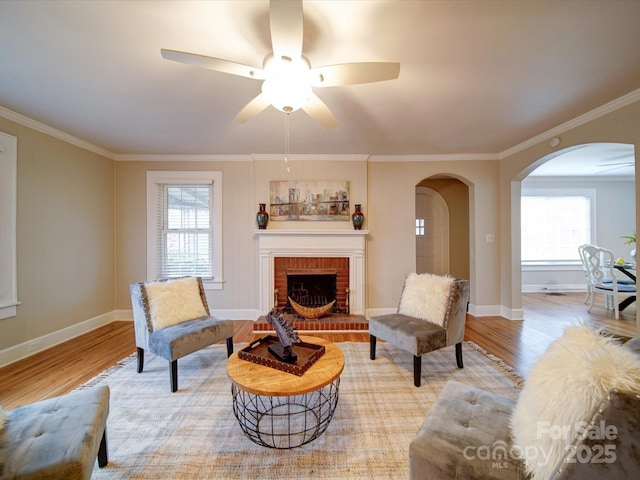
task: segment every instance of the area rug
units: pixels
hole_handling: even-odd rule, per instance
[[[422,387],[413,386],[413,356],[385,342],[378,342],[376,361],[369,360],[369,344],[344,342],[337,344],[345,354],[345,367],[341,379],[337,410],[325,433],[313,442],[291,450],[281,450],[258,446],[244,436],[232,411],[231,384],[226,374],[226,353],[224,345],[214,345],[179,360],[179,391],[170,394],[168,362],[149,354],[142,374],[136,374],[135,357],[128,357],[81,388],[107,384],[111,390],[108,435],[109,463],[105,468],[94,467],[93,479],[338,479],[355,478],[386,479],[407,478],[409,444],[447,381],[456,380],[515,399],[517,395],[520,379],[505,365],[469,341],[463,344],[464,369],[457,369],[454,348],[450,347],[423,356]],[[245,345],[235,345],[237,350]]]

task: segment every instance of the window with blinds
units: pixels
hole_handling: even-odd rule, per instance
[[[197,276],[202,278],[207,289],[222,289],[222,269],[221,220],[222,182],[221,172],[195,172],[191,171],[173,172],[163,171],[151,172],[147,173],[147,266],[149,279]]]
[[[201,276],[204,280],[213,278],[213,268],[211,203],[213,185],[180,185],[158,184],[158,196],[157,216],[159,223],[157,230],[157,265],[159,269],[158,274],[163,277]]]

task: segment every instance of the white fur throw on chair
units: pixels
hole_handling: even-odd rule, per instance
[[[198,279],[193,277],[166,281],[150,282],[145,285],[149,306],[149,311],[154,331],[162,328],[198,318],[208,316],[208,314],[201,297]]]
[[[449,303],[448,301],[452,285],[456,278],[445,275],[438,275],[427,273],[419,274],[415,273],[411,273],[406,276],[398,310],[398,313],[412,317],[424,320],[443,326],[445,316]]]
[[[607,393],[614,388],[627,392],[640,392],[640,359],[625,347],[614,340],[586,326],[569,326],[562,337],[553,342],[530,371],[511,418],[511,427],[515,445],[520,448],[528,471],[534,480],[550,478],[562,459],[566,456],[571,446],[587,424],[594,410]]]

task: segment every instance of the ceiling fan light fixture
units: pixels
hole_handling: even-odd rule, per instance
[[[309,62],[303,57],[296,60],[286,57],[277,58],[270,55],[265,62],[265,74],[266,78],[262,85],[262,92],[266,95],[270,102],[276,109],[288,113],[298,110],[308,101],[312,94]]]

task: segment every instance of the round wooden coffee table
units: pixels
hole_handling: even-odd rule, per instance
[[[233,410],[243,432],[254,442],[260,445],[273,448],[294,448],[310,442],[319,437],[327,428],[334,414],[338,401],[340,377],[344,367],[344,354],[335,344],[321,338],[305,336],[299,336],[303,342],[325,346],[325,353],[301,376],[240,359],[236,351],[227,361],[227,372],[232,384]]]

